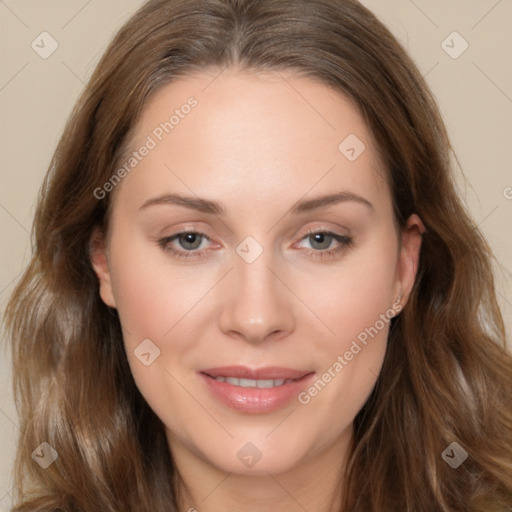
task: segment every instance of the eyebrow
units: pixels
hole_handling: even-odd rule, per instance
[[[138,209],[141,210],[157,205],[176,205],[214,215],[224,216],[226,211],[222,204],[218,202],[201,198],[176,194],[166,194],[148,200]],[[292,208],[290,214],[299,214],[308,212],[327,207],[335,204],[351,202],[363,205],[374,211],[373,204],[366,199],[354,193],[347,191],[343,191],[337,193],[319,196],[308,200],[302,200],[296,203]]]

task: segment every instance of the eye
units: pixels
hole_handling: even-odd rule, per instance
[[[206,252],[205,250],[197,251],[201,246],[204,240],[210,240],[208,236],[199,232],[185,231],[157,241],[159,246],[166,251],[171,253],[178,258],[192,258],[201,257]],[[180,248],[176,248],[176,244],[174,243],[175,241]]]
[[[305,251],[314,258],[322,259],[336,256],[353,245],[353,238],[343,235],[341,235],[328,231],[315,230],[308,232],[302,241],[307,240],[312,248]],[[334,247],[332,246],[334,241]]]
[[[211,240],[206,234],[192,231],[184,231],[158,240],[158,245],[164,250],[179,259],[186,258],[200,258],[204,256],[207,251],[203,246],[202,242]],[[305,235],[300,242],[307,240],[311,245],[311,249],[305,248],[305,253],[314,258],[321,259],[335,257],[339,254],[353,245],[353,239],[347,236],[341,235],[329,231],[313,230]]]

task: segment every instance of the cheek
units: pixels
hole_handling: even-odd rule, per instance
[[[146,241],[129,241],[120,237],[112,247],[112,265],[115,270],[112,281],[117,308],[123,326],[129,334],[130,343],[135,343],[138,338],[163,339],[174,327],[206,293],[211,285],[207,279],[197,279],[194,275],[194,270],[175,266],[163,251]]]
[[[111,254],[113,288],[118,312],[123,329],[123,334],[128,360],[137,385],[150,404],[156,408],[164,388],[178,401],[183,393],[170,373],[184,385],[193,374],[194,366],[193,355],[205,324],[211,320],[211,303],[216,294],[211,292],[219,278],[218,273],[212,269],[203,269],[199,276],[197,269],[172,262],[166,253],[145,240],[138,241],[127,234],[112,241]],[[137,357],[141,352],[140,346],[149,346],[149,351],[158,354],[158,358],[148,368]],[[189,400],[189,396],[184,396],[184,400]]]
[[[118,237],[111,245],[111,260],[114,271],[112,280],[117,309],[123,329],[123,336],[128,360],[132,374],[138,388],[152,409],[161,417],[167,417],[169,413],[168,408],[170,403],[185,412],[172,419],[177,425],[186,421],[186,412],[190,404],[190,398],[177,383],[186,384],[187,372],[178,375],[175,371],[174,360],[182,361],[187,359],[187,353],[193,348],[191,332],[185,335],[183,330],[187,327],[191,309],[206,292],[208,283],[203,281],[196,284],[190,275],[186,276],[166,263],[164,252],[161,257],[151,244],[133,241],[133,237]]]
[[[338,350],[342,349],[363,330],[374,325],[381,315],[389,311],[396,297],[393,296],[395,286],[397,253],[394,239],[388,243],[389,237],[384,233],[366,242],[362,247],[347,254],[345,259],[318,274],[311,275],[304,282],[302,289],[303,297],[318,314],[336,337],[337,343],[331,345]]]
[[[378,377],[385,355],[391,318],[400,311],[394,303],[393,291],[395,282],[396,256],[395,245],[385,243],[386,236],[349,258],[333,272],[329,280],[325,279],[321,294],[310,294],[308,299],[332,332],[317,343],[316,352],[322,354],[323,365],[319,372],[317,381],[299,399],[300,403],[311,409],[311,416],[332,418],[327,428],[334,433],[345,427],[355,416],[366,401]]]

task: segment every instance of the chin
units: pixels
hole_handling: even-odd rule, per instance
[[[294,469],[308,453],[312,451],[314,447],[307,447],[298,444],[286,443],[286,439],[277,435],[274,440],[266,439],[263,434],[261,437],[254,436],[254,438],[233,439],[226,443],[217,445],[217,449],[212,454],[211,450],[202,451],[203,455],[207,462],[226,472],[243,475],[261,475],[285,473]]]

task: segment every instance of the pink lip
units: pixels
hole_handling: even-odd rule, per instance
[[[315,375],[314,371],[293,370],[288,368],[270,367],[255,369],[239,366],[222,367],[200,370],[199,374],[214,397],[226,405],[241,412],[252,413],[262,413],[275,411],[291,402],[302,391],[308,386]],[[292,381],[272,388],[246,388],[215,380],[219,376],[261,380],[293,379]]]

